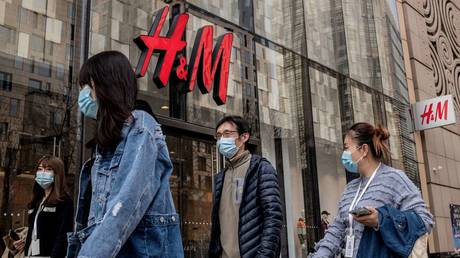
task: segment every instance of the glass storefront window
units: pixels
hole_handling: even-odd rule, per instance
[[[217,169],[217,155],[215,143],[207,141],[195,139],[172,133],[168,135],[166,139],[174,169],[170,179],[171,189],[175,206],[179,213],[182,225],[181,227],[185,257],[196,258],[207,257],[210,238],[211,226],[212,196],[212,192],[213,176]]]
[[[383,87],[383,93],[388,96],[403,102],[408,102],[408,95],[405,77],[403,53],[398,20],[396,9],[395,0],[380,1],[372,0],[375,18],[376,36],[378,46],[378,50],[380,62],[382,83]]]
[[[347,73],[346,68],[348,66],[347,61],[347,55],[345,37],[344,24],[341,1],[326,1],[304,0],[305,6],[305,14],[307,41],[308,57],[326,66],[344,73]]]
[[[201,8],[219,17],[221,17],[235,24],[240,24],[240,8],[238,0],[224,0],[226,1],[221,0],[217,1],[213,0],[188,0],[188,2]]]
[[[372,1],[362,0],[343,0],[343,15],[345,24],[345,28],[350,77],[373,88],[380,90],[382,86],[380,64],[376,34],[376,28]]]
[[[400,137],[401,133],[399,129],[399,114],[394,110],[393,105],[389,102],[385,100],[385,107],[387,122],[387,127],[389,131],[390,135],[389,143],[390,147],[392,166],[399,169],[404,170],[403,160],[401,150],[401,142]]]
[[[276,0],[272,1],[254,0],[254,6],[255,32],[259,35],[291,49],[293,45],[292,39],[293,29],[294,29],[291,15],[293,7],[291,1]]]
[[[321,211],[326,210],[331,214],[330,219],[336,216],[337,204],[346,184],[346,174],[340,160],[343,149],[342,134],[342,128],[340,112],[338,83],[336,78],[313,68],[309,68],[312,99],[312,107],[315,137],[316,156],[317,160],[316,162],[318,174],[318,182]]]
[[[356,87],[352,87],[353,110],[354,112],[354,122],[356,123],[361,122],[365,122],[369,123],[373,125],[375,124],[374,111],[372,96],[371,94]]]
[[[0,49],[0,180],[1,197],[0,218],[0,235],[4,236],[11,229],[27,226],[28,204],[31,201],[36,162],[44,155],[56,155],[64,161],[68,184],[73,192],[74,176],[78,166],[78,141],[77,136],[78,124],[77,120],[78,112],[75,104],[78,87],[71,82],[75,80],[71,68],[79,65],[79,57],[65,55],[66,48],[74,43],[79,37],[70,38],[78,21],[68,17],[68,8],[74,6],[76,1],[62,0],[26,0],[22,1],[1,1],[0,6],[0,41],[3,45]]]
[[[228,97],[226,105],[218,106],[210,94],[202,95],[198,88],[185,95],[180,94],[176,82],[159,89],[152,78],[158,57],[153,55],[146,77],[139,78],[139,98],[147,101],[162,122],[174,169],[170,182],[175,204],[180,215],[185,257],[207,257],[212,201],[213,176],[219,169],[218,154],[210,133],[219,119],[226,115],[239,115],[249,120],[251,127],[251,146],[269,160],[278,172],[285,216],[282,232],[282,257],[306,257],[307,249],[313,247],[319,225],[314,225],[320,209],[335,214],[337,201],[346,183],[346,175],[340,163],[343,130],[352,123],[386,121],[391,134],[390,143],[393,165],[407,168],[407,158],[414,160],[415,151],[408,149],[409,133],[404,134],[402,109],[408,99],[396,13],[391,4],[395,0],[377,1],[354,0],[332,1],[300,0],[292,1],[272,0],[236,1],[191,0],[179,2],[179,10],[171,6],[170,12],[185,11],[190,14],[184,37],[188,45],[184,52],[189,60],[198,29],[206,25],[214,26],[214,38],[231,31],[234,37],[228,84]],[[90,57],[102,51],[117,50],[127,55],[134,69],[141,53],[132,39],[149,31],[155,12],[167,4],[163,0],[92,0],[88,10],[82,10],[80,2],[71,0],[38,0],[0,1],[0,134],[0,237],[10,229],[25,225],[35,175],[34,166],[40,156],[53,154],[64,159],[70,187],[74,187],[75,176],[85,155],[80,156],[81,124],[76,102],[79,87],[75,84],[80,65],[80,54],[87,49]],[[308,223],[304,236],[300,237],[296,226],[301,217]],[[85,136],[92,133],[94,122],[85,121]],[[311,192],[316,180],[318,175],[319,195]],[[89,24],[88,38],[80,39],[86,29],[81,24]],[[163,36],[169,28],[170,16],[164,24]],[[79,20],[86,11],[87,22]],[[313,130],[315,138],[309,139],[309,130]],[[312,106],[305,106],[310,94]],[[397,105],[393,98],[401,100]],[[416,167],[411,173],[417,175]]]
[[[115,50],[119,51],[128,57],[133,67],[136,67],[141,52],[132,40],[138,36],[147,34],[153,20],[155,12],[166,5],[163,1],[150,1],[142,0],[129,2],[116,0],[110,1],[91,1],[89,46],[90,56],[106,50]],[[148,102],[155,113],[166,116],[170,116],[170,104],[169,100],[170,90],[175,85],[169,85],[161,89],[157,87],[153,81],[152,77],[158,58],[153,56],[149,68],[145,76],[138,79],[139,91],[139,98]],[[165,22],[163,30],[165,31],[169,30],[169,22]]]
[[[288,248],[290,252],[295,252],[294,257],[302,257],[306,252],[305,248],[309,245],[306,241],[302,243],[297,233],[296,225],[299,218],[305,218],[302,176],[302,169],[306,167],[301,157],[301,149],[304,145],[300,143],[299,133],[301,134],[299,123],[300,112],[298,108],[299,102],[303,100],[297,93],[302,84],[296,84],[294,79],[296,71],[292,66],[288,66],[289,59],[281,52],[266,47],[256,42],[257,76],[257,81],[259,96],[260,135],[262,155],[267,158],[278,171],[279,182],[283,191],[282,196],[285,208],[285,219],[286,227],[283,227],[282,238],[282,256],[286,255]],[[307,230],[306,234],[313,234]]]
[[[244,91],[247,87],[243,82],[244,71],[242,61],[241,47],[240,45],[242,41],[240,35],[237,33],[233,33],[233,44],[232,55],[230,63],[228,85],[228,91],[227,104],[218,107],[212,97],[213,92],[203,95],[196,86],[193,92],[187,93],[187,122],[204,125],[213,128],[218,121],[225,115],[236,115],[243,116],[243,99]],[[223,28],[198,17],[190,15],[186,31],[188,45],[187,48],[187,54],[191,53],[198,29],[202,28],[203,26],[210,25],[214,26],[214,39],[229,32]]]

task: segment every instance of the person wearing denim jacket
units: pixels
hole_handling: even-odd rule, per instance
[[[79,202],[77,210],[77,230],[76,235],[82,244],[78,252],[78,257],[84,258],[89,257],[105,258],[110,257],[183,257],[183,250],[180,233],[179,217],[175,209],[169,183],[172,167],[166,142],[160,126],[155,119],[144,111],[133,111],[137,92],[137,85],[135,77],[128,60],[123,54],[115,51],[106,51],[93,56],[84,64],[80,73],[80,84],[85,86],[80,93],[79,106],[85,116],[97,119],[98,127],[96,135],[96,156],[90,171],[90,176],[82,174],[80,187]],[[86,189],[91,181],[91,199],[86,227],[82,229],[78,221],[84,212],[78,210],[84,207]]]

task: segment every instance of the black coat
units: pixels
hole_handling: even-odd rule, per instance
[[[40,240],[40,256],[49,256],[52,258],[63,258],[66,256],[67,248],[67,232],[73,232],[73,201],[69,198],[65,198],[64,200],[56,205],[47,205],[40,213],[37,221],[38,237]],[[25,253],[27,256],[31,242],[35,216],[38,209],[36,207],[29,215],[28,222],[29,228],[26,240]]]
[[[244,258],[263,257],[272,258],[279,257],[280,249],[280,235],[283,218],[277,174],[270,162],[259,156],[253,154],[244,185],[242,201],[240,206],[239,215],[239,246],[241,257]],[[214,205],[212,211],[212,219],[211,240],[209,250],[209,254],[210,258],[220,258],[222,252],[222,248],[220,240],[220,231],[219,210],[224,178],[225,178],[225,170],[216,175],[215,180]]]

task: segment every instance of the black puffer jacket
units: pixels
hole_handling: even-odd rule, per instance
[[[271,258],[279,257],[280,249],[280,234],[282,223],[282,212],[277,174],[275,170],[268,160],[253,154],[244,185],[242,201],[240,207],[239,214],[239,246],[241,257],[244,258],[262,257]],[[212,222],[211,239],[209,251],[210,258],[220,258],[222,252],[222,248],[220,240],[220,231],[219,210],[225,172],[225,170],[216,175],[215,180],[214,205],[212,211]]]

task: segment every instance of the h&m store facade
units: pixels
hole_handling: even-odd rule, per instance
[[[398,23],[390,0],[373,1],[259,0],[236,0],[222,1],[200,0],[166,2],[158,0],[7,0],[0,2],[0,67],[0,182],[2,189],[0,232],[6,235],[7,229],[25,226],[28,202],[32,193],[35,162],[44,154],[53,154],[64,159],[69,186],[75,189],[81,163],[91,155],[84,146],[94,131],[94,122],[82,119],[76,104],[79,88],[76,82],[79,68],[88,57],[106,50],[117,50],[128,56],[135,70],[142,52],[133,40],[140,35],[147,35],[158,10],[170,6],[161,35],[166,35],[173,18],[185,12],[189,15],[182,38],[188,44],[180,53],[190,62],[193,45],[201,28],[209,25],[213,29],[214,41],[224,35],[232,35],[231,53],[225,105],[214,100],[215,91],[205,95],[197,88],[186,94],[181,91],[188,81],[171,79],[163,88],[154,78],[158,57],[154,56],[139,81],[139,97],[150,104],[163,127],[174,168],[170,185],[179,214],[186,257],[206,257],[210,234],[213,176],[222,166],[222,158],[218,155],[214,138],[216,122],[225,115],[239,115],[247,119],[251,126],[250,149],[270,160],[278,172],[284,206],[284,224],[282,234],[282,257],[302,257],[320,237],[320,212],[326,210],[335,215],[337,202],[346,183],[353,177],[345,173],[340,163],[343,134],[354,122],[382,123],[390,129],[391,165],[405,170],[414,181],[418,182],[414,145],[404,110],[407,106],[408,100]],[[299,218],[306,218],[306,248],[301,245],[296,225]]]

